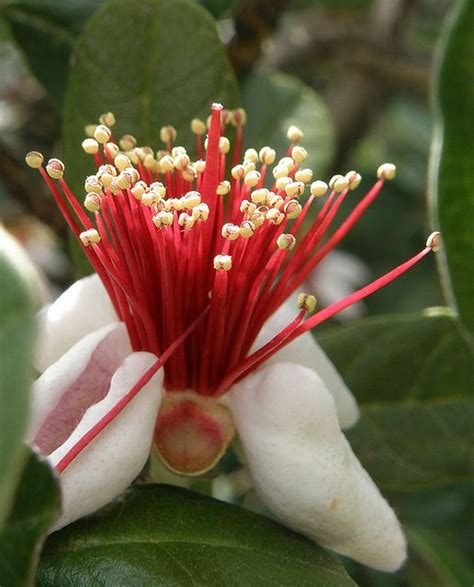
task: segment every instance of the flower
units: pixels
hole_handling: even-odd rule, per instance
[[[340,428],[352,426],[359,416],[355,399],[308,330],[400,276],[438,246],[439,234],[432,235],[424,249],[397,268],[349,296],[315,313],[316,298],[302,293],[290,299],[314,268],[340,241],[379,194],[385,181],[395,176],[395,166],[386,163],[378,169],[378,181],[338,228],[328,235],[341,204],[361,180],[357,172],[334,176],[328,186],[302,166],[308,152],[298,144],[303,132],[290,126],[288,154],[277,161],[273,148],[247,149],[241,158],[245,114],[241,109],[231,112],[214,103],[208,123],[193,119],[191,127],[196,136],[197,160],[193,162],[185,149],[174,145],[177,131],[171,126],[160,129],[165,148],[156,153],[149,147],[137,147],[136,138],[125,134],[116,145],[111,131],[115,118],[108,112],[83,143],[83,149],[94,156],[97,172],[86,179],[84,207],[94,215],[91,221],[64,180],[64,163],[54,158],[43,169],[43,157],[35,151],[26,155],[29,165],[38,169],[97,273],[77,282],[40,315],[43,331],[37,364],[42,374],[35,385],[35,422],[30,440],[47,453],[61,476],[64,501],[62,525],[101,506],[133,481],[145,462],[151,443],[164,464],[175,473],[192,476],[211,470],[238,432],[254,484],[264,501],[285,523],[321,544],[381,570],[394,571],[405,561],[406,541],[395,514],[354,455]],[[223,131],[230,122],[236,127],[234,153]],[[309,223],[310,212],[322,200],[316,219]],[[306,190],[310,192],[305,204],[298,201]],[[230,181],[225,175],[231,157]]]

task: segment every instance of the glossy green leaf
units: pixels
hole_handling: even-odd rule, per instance
[[[278,586],[299,587],[320,585],[339,587],[355,585],[342,566],[321,549],[301,536],[264,517],[181,488],[163,485],[142,485],[129,490],[121,500],[109,506],[94,516],[74,524],[51,536],[45,547],[37,578],[37,587],[62,587],[66,585],[116,585],[139,586],[150,585],[183,586],[191,585]]]
[[[433,308],[421,313],[382,316],[366,319],[330,330],[318,336],[318,340],[335,363],[344,378],[350,386],[359,403],[383,402],[450,397],[474,394],[474,357],[458,331],[456,321],[447,309]]]
[[[32,351],[34,340],[34,308],[27,282],[17,265],[20,261],[16,258],[0,233],[0,302],[0,527],[9,511],[15,488],[24,463],[24,455],[23,441],[28,418],[29,397],[31,382]]]
[[[434,95],[437,111],[435,134],[433,140],[431,166],[431,203],[435,219],[434,224],[439,226],[443,235],[444,251],[438,256],[441,274],[448,301],[458,310],[460,319],[474,342],[474,265],[472,261],[474,254],[474,193],[472,189],[474,178],[473,154],[474,150],[474,118],[473,114],[474,94],[474,3],[470,0],[460,0],[456,5],[446,28],[440,47]]]
[[[348,433],[351,443],[363,463],[380,486],[386,489],[407,490],[464,479],[474,475],[474,429],[472,425],[474,414],[474,361],[468,346],[458,332],[454,318],[444,309],[432,309],[423,313],[372,318],[324,333],[318,339],[333,360],[361,405],[362,417],[356,428]]]
[[[309,152],[309,156],[304,165],[312,168],[316,176],[323,178],[334,153],[334,131],[328,110],[322,98],[311,89],[296,78],[280,73],[262,74],[258,73],[248,77],[243,88],[243,104],[247,112],[248,123],[245,129],[245,142],[247,147],[259,148],[265,145],[269,145],[276,149],[280,157],[285,155],[289,144],[286,133],[290,125],[296,125],[304,131],[304,137],[301,143]]]
[[[69,0],[65,2],[61,0],[8,0],[1,8],[1,13],[9,24],[13,36],[23,52],[32,72],[44,86],[53,103],[60,109],[62,105],[71,59],[74,42],[87,20],[104,0]]]
[[[224,48],[217,34],[214,19],[198,4],[190,0],[146,0],[136,3],[125,0],[111,0],[90,19],[76,47],[75,64],[72,72],[65,102],[64,119],[64,147],[67,166],[67,177],[82,193],[83,177],[92,171],[91,157],[84,154],[80,145],[84,135],[84,125],[96,121],[103,111],[114,111],[118,121],[113,133],[119,137],[126,132],[136,136],[140,144],[151,144],[156,150],[162,147],[159,136],[161,126],[172,123],[178,130],[178,143],[193,148],[194,142],[190,129],[191,119],[195,117],[206,118],[212,102],[220,102],[229,108],[238,105],[238,88]]]
[[[0,586],[5,587],[22,587],[31,584],[38,561],[41,546],[46,536],[47,530],[54,520],[59,506],[59,490],[52,472],[48,465],[35,454],[30,452],[29,460],[23,472],[12,510],[4,527],[0,534]]]

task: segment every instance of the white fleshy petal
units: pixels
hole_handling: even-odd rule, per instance
[[[154,429],[162,393],[163,369],[160,369],[107,428],[96,437],[60,476],[63,512],[53,529],[58,529],[78,519],[95,511],[123,492],[138,475],[145,464],[150,452]],[[101,402],[89,408],[73,433],[48,459],[54,467],[73,445],[125,395],[157,359],[152,353],[137,352],[128,357],[113,376],[108,394]]]
[[[77,281],[69,288],[52,304],[42,309],[38,314],[39,332],[35,363],[36,367],[41,373],[54,362],[84,336],[102,327],[118,320],[115,310],[98,275],[94,274]]]
[[[47,419],[51,418],[50,427],[57,431],[60,426],[58,417],[54,418],[55,410],[61,408],[61,399],[68,409],[71,402],[67,402],[66,392],[71,396],[78,395],[74,401],[76,412],[79,408],[77,400],[85,396],[84,388],[89,392],[99,393],[98,386],[102,385],[104,396],[108,389],[112,375],[127,356],[132,352],[126,328],[123,323],[113,323],[85,336],[42,374],[33,385],[32,396],[32,419],[28,436],[29,441],[33,441],[45,424]],[[46,428],[41,435],[47,434]],[[42,444],[36,439],[36,444]]]
[[[395,514],[357,459],[339,427],[333,398],[315,372],[298,365],[287,363],[278,363],[266,367],[235,385],[223,399],[231,409],[257,490],[270,509],[290,526],[323,545],[372,567],[386,571],[396,571],[406,558],[406,541]]]
[[[334,366],[311,333],[307,332],[290,343],[268,360],[265,364],[280,362],[293,362],[309,368],[317,372],[334,398],[341,427],[345,429],[352,427],[358,420],[360,414],[355,398]],[[252,352],[263,346],[289,323],[297,314],[296,298],[284,303],[271,317],[262,328],[252,348]]]

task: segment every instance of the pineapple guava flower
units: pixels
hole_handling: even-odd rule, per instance
[[[237,433],[241,442],[254,485],[269,508],[288,525],[325,546],[381,570],[395,571],[406,557],[406,541],[395,514],[354,455],[341,429],[353,425],[358,417],[357,403],[339,375],[312,336],[310,329],[379,289],[412,267],[438,245],[439,233],[433,234],[424,249],[397,268],[340,301],[316,312],[316,298],[297,291],[316,266],[342,239],[379,194],[385,181],[395,176],[395,166],[386,163],[378,169],[378,182],[334,231],[334,220],[343,201],[361,181],[358,172],[333,177],[328,186],[302,165],[308,154],[299,143],[303,132],[290,126],[288,153],[278,161],[273,148],[247,149],[241,158],[245,114],[241,109],[231,112],[214,103],[208,123],[193,119],[191,127],[196,136],[197,160],[192,160],[184,147],[175,146],[176,130],[170,126],[160,129],[165,148],[156,152],[127,134],[116,142],[111,132],[115,118],[108,112],[83,142],[84,151],[93,155],[98,171],[85,180],[85,212],[63,178],[64,164],[53,158],[44,169],[42,156],[35,151],[26,155],[29,165],[38,169],[75,235],[80,241],[96,274],[78,281],[41,315],[42,335],[37,365],[42,374],[35,385],[35,402],[31,441],[49,456],[62,481],[64,512],[58,527],[98,508],[130,484],[145,463],[151,443],[166,467],[181,475],[196,476],[213,468]],[[235,126],[235,147],[231,154],[229,141],[223,134],[229,122]],[[309,213],[318,205],[319,211],[311,222]],[[305,203],[299,201],[305,191],[309,193]]]

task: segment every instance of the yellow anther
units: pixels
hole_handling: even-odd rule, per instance
[[[254,148],[250,148],[245,151],[244,156],[244,160],[251,161],[254,163],[257,163],[259,157],[257,152]]]
[[[307,150],[300,146],[294,146],[291,152],[291,155],[294,160],[299,163],[303,162],[308,156]]]
[[[230,192],[231,186],[229,181],[225,180],[223,180],[218,184],[216,192],[217,194],[222,196],[227,194]]]
[[[137,144],[137,141],[135,137],[131,135],[127,134],[123,135],[119,142],[120,148],[125,151],[129,151],[135,148]]]
[[[288,167],[284,165],[278,164],[279,165],[275,166],[272,172],[275,179],[279,179],[283,177],[287,177],[289,172],[289,171]]]
[[[188,191],[183,197],[183,204],[184,204],[186,208],[193,208],[197,206],[201,203],[201,195],[199,192],[195,191]]]
[[[349,186],[349,182],[347,178],[339,174],[337,174],[332,177],[329,182],[329,187],[338,193],[343,191]]]
[[[261,176],[259,172],[257,171],[250,171],[245,175],[244,180],[245,185],[246,185],[250,187],[254,187],[259,183]]]
[[[105,147],[106,151],[109,153],[110,157],[115,158],[120,152],[119,146],[112,142],[107,142],[104,147]]]
[[[160,150],[156,151],[156,160],[159,161],[164,157],[169,155],[168,151],[164,150]]]
[[[132,185],[132,178],[130,174],[125,172],[121,172],[117,177],[116,180],[116,185],[121,189],[126,190],[124,189],[129,189]]]
[[[257,205],[266,203],[267,199],[269,195],[269,190],[265,188],[261,188],[253,191],[250,196],[252,202]]]
[[[313,173],[311,169],[307,168],[304,169],[301,169],[296,171],[295,175],[295,179],[296,181],[300,181],[304,183],[310,183],[313,177]]]
[[[113,178],[108,187],[108,188],[112,194],[117,195],[121,194],[121,189],[117,184],[117,179],[118,178],[114,177]]]
[[[171,149],[171,155],[174,159],[175,158],[181,155],[186,155],[187,153],[186,149],[182,146],[176,146]]]
[[[274,208],[272,208],[267,211],[266,215],[266,219],[272,223],[273,224],[278,225],[282,223],[285,218],[285,214],[281,213],[278,209]]]
[[[299,197],[303,194],[305,189],[305,185],[304,183],[300,181],[295,181],[297,182],[292,182],[288,184],[285,188],[285,193],[290,197],[294,198]]]
[[[293,235],[286,233],[284,233],[279,236],[277,240],[277,247],[283,250],[293,250],[296,244],[296,239]]]
[[[196,170],[190,165],[189,165],[183,169],[182,172],[183,179],[188,182],[192,182],[196,178],[197,174]]]
[[[61,160],[53,158],[48,161],[46,168],[47,173],[50,177],[57,180],[62,178],[64,173],[65,167]]]
[[[378,179],[391,180],[395,178],[396,174],[396,167],[394,164],[390,163],[385,163],[381,165],[380,165],[377,171],[377,175]]]
[[[293,219],[299,216],[302,210],[302,207],[297,200],[288,200],[284,205],[283,209],[285,213],[289,219]]]
[[[238,127],[245,125],[247,120],[247,116],[246,111],[242,108],[238,108],[232,111],[232,115],[231,122],[233,126]]]
[[[300,141],[303,138],[304,134],[297,126],[291,125],[288,129],[287,133],[287,137],[291,142],[296,143]]]
[[[100,236],[96,229],[90,229],[80,233],[80,239],[81,241],[84,246],[91,246],[92,244],[96,244],[100,242]]]
[[[287,186],[293,182],[292,178],[287,176],[277,178],[275,184],[277,189],[280,190],[285,190]]]
[[[160,211],[154,216],[153,216],[152,220],[156,227],[159,228],[172,225],[174,217],[173,212],[164,211]]]
[[[219,150],[221,154],[225,154],[229,153],[231,145],[229,140],[227,137],[221,136],[219,140]]]
[[[111,136],[111,132],[109,128],[103,124],[99,124],[96,128],[94,132],[94,137],[99,143],[104,144],[110,141]]]
[[[148,187],[146,183],[143,181],[138,181],[131,189],[132,194],[137,200],[141,201],[142,196],[144,195]]]
[[[242,165],[243,165],[245,173],[252,172],[256,170],[256,165],[253,161],[249,160],[244,160]]]
[[[248,220],[252,222],[256,227],[258,227],[262,225],[265,219],[265,215],[260,212],[260,211],[256,210],[256,211],[249,215],[248,216]]]
[[[315,180],[311,185],[311,194],[316,197],[321,197],[326,194],[327,190],[328,190],[328,186],[324,181],[320,180]]]
[[[91,138],[87,138],[82,141],[82,147],[85,153],[90,154],[94,154],[98,152],[99,148],[99,144],[95,139]]]
[[[240,230],[239,226],[236,225],[231,223],[227,223],[223,225],[221,232],[222,236],[227,239],[233,241],[231,240],[236,240],[240,235]]]
[[[168,126],[163,126],[160,130],[160,140],[165,143],[169,143],[175,141],[177,137],[177,132],[175,128],[171,125],[166,125]]]
[[[179,215],[178,220],[178,224],[182,227],[186,229],[191,229],[194,225],[196,221],[196,220],[192,215],[188,215],[185,211]]]
[[[124,154],[118,154],[114,159],[114,163],[116,167],[119,171],[122,171],[128,167],[132,165],[130,160],[128,156]]]
[[[31,151],[26,154],[25,159],[26,162],[28,166],[32,168],[37,169],[41,167],[44,161],[44,157],[43,156],[40,152],[36,151]]]
[[[196,118],[191,121],[191,129],[194,134],[201,136],[205,134],[206,132],[206,123],[203,121],[199,119]]]
[[[317,304],[317,300],[315,296],[310,294],[300,293],[297,298],[297,304],[299,308],[304,309],[308,312],[312,313],[315,309]]]
[[[252,215],[256,210],[257,208],[256,204],[248,200],[242,200],[241,204],[240,205],[240,211],[248,215]]]
[[[174,158],[174,165],[176,169],[182,170],[186,168],[190,163],[190,159],[188,155],[186,154],[180,154]]]
[[[147,154],[144,159],[143,164],[146,169],[153,170],[155,167],[157,162],[152,154]]]
[[[240,236],[243,238],[250,238],[254,233],[256,229],[256,225],[252,222],[248,220],[244,221],[240,224]]]
[[[99,122],[103,125],[110,127],[114,126],[114,125],[116,121],[115,115],[111,112],[106,112],[108,113],[103,113],[99,118]]]
[[[270,192],[270,194],[267,200],[268,204],[272,207],[278,209],[282,207],[284,203],[284,199],[279,195],[272,192]]]
[[[281,165],[287,167],[288,171],[288,172],[292,170],[295,164],[295,162],[292,157],[286,156],[284,157],[283,157],[279,160],[278,165]]]
[[[172,172],[174,168],[174,164],[173,159],[170,155],[164,155],[159,161],[162,173],[168,173]]]
[[[198,160],[193,163],[193,168],[195,169],[196,173],[200,174],[204,172],[206,167],[206,163],[205,160]]]
[[[214,257],[214,269],[217,270],[223,270],[227,271],[231,269],[232,265],[232,256],[228,255],[219,254]]]
[[[426,242],[426,246],[429,247],[435,252],[439,251],[442,245],[442,242],[441,233],[437,231],[431,233],[428,238]]]
[[[140,200],[143,205],[147,207],[151,207],[152,206],[160,201],[160,198],[157,198],[157,194],[152,190],[149,190],[142,193]]]
[[[95,131],[97,127],[97,125],[95,124],[89,124],[84,127],[84,131],[87,137],[93,138],[94,136]]]
[[[231,169],[231,174],[233,178],[237,180],[241,180],[245,175],[245,169],[243,165],[239,164],[238,164]]]
[[[276,151],[268,146],[264,146],[259,152],[259,159],[263,164],[267,165],[271,165],[274,163],[276,156]]]
[[[101,205],[101,198],[98,193],[92,192],[86,195],[84,202],[84,206],[88,211],[92,212],[96,212],[100,209]]]
[[[351,190],[355,190],[359,185],[362,179],[361,175],[357,172],[353,170],[352,170],[348,172],[345,176],[349,183],[349,186]]]
[[[130,150],[126,152],[126,153],[130,160],[133,165],[137,165],[140,163],[141,159],[138,154],[138,148],[134,148]]]

